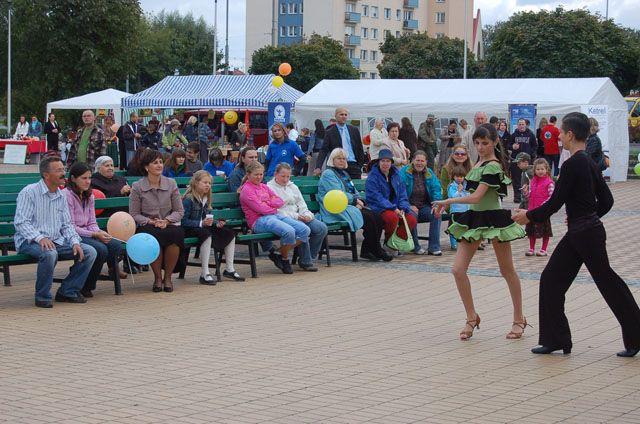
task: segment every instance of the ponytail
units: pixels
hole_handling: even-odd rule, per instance
[[[490,140],[495,143],[494,148],[494,153],[496,157],[500,164],[504,174],[510,177],[510,166],[509,159],[505,153],[502,146],[501,142],[496,129],[492,124],[487,123],[479,126],[475,131],[473,135],[473,140],[480,138],[485,138]]]

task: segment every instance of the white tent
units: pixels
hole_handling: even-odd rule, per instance
[[[115,123],[121,124],[121,99],[131,95],[125,92],[114,89],[107,89],[98,92],[90,93],[80,96],[62,100],[47,103],[47,116],[53,109],[75,109],[79,110],[90,109],[112,109],[114,112]]]
[[[351,119],[362,119],[374,117],[392,118],[398,121],[405,116],[410,118],[416,127],[430,113],[443,117],[464,118],[470,123],[476,111],[483,111],[490,115],[507,117],[509,104],[537,104],[538,117],[555,115],[560,119],[566,113],[578,111],[587,106],[606,106],[606,128],[601,136],[611,159],[611,180],[616,181],[625,181],[627,177],[629,146],[627,116],[627,107],[623,97],[609,78],[578,78],[574,79],[492,79],[442,80],[323,80],[298,100],[295,107],[295,117],[299,126],[312,128],[314,119],[329,119],[337,106],[344,106],[349,110]]]

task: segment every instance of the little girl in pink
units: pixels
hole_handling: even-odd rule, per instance
[[[543,158],[539,158],[533,162],[534,175],[526,194],[529,199],[528,206],[528,210],[532,210],[537,208],[549,199],[554,190],[554,182],[551,176],[551,169],[548,162]],[[526,233],[529,239],[530,244],[530,248],[525,256],[534,256],[536,242],[537,239],[542,238],[542,244],[541,248],[535,255],[538,256],[547,256],[547,250],[549,238],[553,236],[552,231],[551,223],[548,218],[545,222],[539,223],[535,223],[531,222],[526,225]]]

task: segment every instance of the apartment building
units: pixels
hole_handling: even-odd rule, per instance
[[[388,35],[400,36],[405,33],[425,32],[434,37],[448,36],[463,39],[466,24],[468,35],[468,45],[475,55],[482,57],[482,49],[480,11],[473,17],[473,0],[247,0],[246,26],[247,30],[245,60],[247,70],[251,64],[251,57],[254,51],[266,45],[288,45],[301,42],[312,34],[327,35],[343,43],[346,54],[360,73],[362,79],[373,79],[379,77],[377,66],[381,61],[380,45]],[[465,24],[464,1],[467,3],[467,19]]]

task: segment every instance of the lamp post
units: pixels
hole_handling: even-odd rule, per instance
[[[606,0],[605,18],[607,20],[608,20],[609,6],[609,0]]]
[[[229,0],[226,0],[226,14],[225,37],[225,74],[228,75],[229,73],[229,45],[228,41],[229,33]]]
[[[213,47],[213,75],[216,75],[217,69],[217,8],[218,0],[214,0],[214,24]]]
[[[12,115],[11,106],[12,101],[11,96],[11,73],[12,75],[11,66],[11,26],[12,0],[9,0],[8,2],[7,25],[8,23],[8,52],[7,59],[8,57],[7,70],[7,126],[9,133],[11,130],[11,113]]]
[[[464,30],[463,63],[463,79],[467,79],[467,43],[468,31],[467,14],[467,10],[468,0],[464,0]]]

